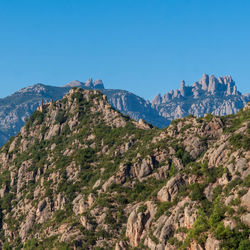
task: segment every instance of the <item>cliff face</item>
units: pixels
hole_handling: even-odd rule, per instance
[[[214,75],[209,76],[204,74],[198,82],[194,82],[192,86],[186,86],[184,81],[181,82],[180,89],[173,91],[173,90],[167,93],[162,96],[160,94],[155,97],[152,101],[152,107],[158,111],[160,115],[171,120],[183,117],[189,114],[193,114],[195,116],[200,117],[207,113],[211,113],[222,116],[225,115],[234,114],[240,109],[244,107],[250,100],[250,95],[243,95],[237,91],[237,88],[231,76],[221,77],[216,78]]]
[[[179,248],[202,249],[249,249],[250,205],[249,201],[250,173],[250,110],[248,105],[237,114],[221,118],[209,115],[203,118],[186,117],[175,121],[166,129],[159,129],[150,126],[141,120],[137,122],[114,110],[102,93],[96,90],[82,90],[73,88],[63,99],[44,106],[42,112],[35,111],[17,136],[11,139],[0,151],[0,180],[1,244],[7,249],[108,249],[113,248],[117,250],[134,248],[143,249],[175,249]]]

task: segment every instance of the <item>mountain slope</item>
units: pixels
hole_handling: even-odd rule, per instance
[[[142,121],[136,122],[115,111],[99,91],[80,90],[74,88],[62,100],[45,105],[41,111],[36,111],[30,118],[17,136],[0,149],[1,219],[1,240],[6,249],[20,248],[31,249],[115,249],[173,249],[190,247],[190,249],[218,249],[219,245],[227,249],[249,249],[250,203],[249,205],[250,143],[249,132],[250,112],[249,105],[237,114],[221,118],[209,115],[203,118],[188,117],[174,121],[168,128],[161,130],[150,126]]]

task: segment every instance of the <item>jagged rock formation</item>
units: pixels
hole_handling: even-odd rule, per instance
[[[84,89],[88,88],[86,89],[104,89],[104,85],[102,81],[103,80],[98,79],[93,82],[93,79],[91,78],[87,80],[86,83],[82,82],[81,82],[77,80],[72,81],[63,86],[64,87],[72,87],[70,88],[75,87],[79,87]]]
[[[214,75],[209,76],[204,74],[198,82],[194,82],[191,86],[186,86],[184,81],[181,82],[179,90],[172,90],[162,96],[159,93],[152,101],[153,108],[157,109],[160,115],[171,120],[183,117],[191,114],[197,117],[200,117],[207,113],[211,113],[222,116],[225,115],[234,114],[240,109],[244,107],[250,100],[250,95],[242,95],[237,89],[235,83],[231,77],[232,76],[220,77],[216,78]]]
[[[174,249],[249,249],[249,223],[250,207],[249,198],[250,176],[250,109],[248,105],[237,114],[220,118],[209,114],[202,118],[188,117],[174,121],[168,128],[160,129],[130,119],[114,109],[107,101],[107,97],[97,90],[84,90],[72,88],[62,99],[44,107],[42,112],[36,110],[19,133],[0,149],[0,244],[6,249],[134,249],[132,248],[157,250]]]

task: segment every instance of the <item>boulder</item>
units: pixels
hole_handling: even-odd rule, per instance
[[[250,188],[247,193],[243,196],[242,195],[241,201],[241,205],[246,207],[249,212],[250,210]]]
[[[249,227],[250,227],[250,213],[249,213],[242,215],[241,218],[242,223],[243,223]]]
[[[185,185],[185,180],[178,174],[177,176],[173,177],[167,182],[166,186],[165,186],[158,192],[157,197],[159,201],[164,202],[169,201],[173,201],[174,198],[177,194],[181,187]]]
[[[152,172],[154,168],[155,162],[154,164],[154,159],[152,157],[148,156],[148,157],[141,160],[142,159],[137,160],[139,161],[133,165],[133,170],[134,174],[140,181],[145,177],[152,173]]]

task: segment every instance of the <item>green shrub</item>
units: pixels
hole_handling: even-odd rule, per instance
[[[249,239],[243,239],[245,240],[241,240],[239,245],[238,250],[249,250],[250,248],[250,243]]]
[[[31,238],[33,239],[30,239],[25,242],[24,247],[23,249],[26,250],[30,250],[37,249],[39,245],[39,241],[35,238]]]
[[[213,191],[212,200],[215,200],[222,192],[222,187],[223,186],[219,185],[215,187]]]
[[[249,175],[244,179],[243,184],[243,186],[250,188],[250,175]]]
[[[203,234],[203,232],[206,232],[209,228],[207,217],[205,213],[200,209],[198,212],[198,216],[194,224],[192,229],[188,232],[187,237],[188,238],[184,241],[188,241],[191,239],[195,239],[198,243],[199,244],[204,245],[204,244],[206,240],[206,235]]]
[[[217,226],[220,221],[224,219],[225,216],[224,216],[226,209],[226,208],[220,201],[219,196],[214,202],[213,210],[211,215],[210,216],[208,221],[211,228],[214,230]]]
[[[224,227],[224,226],[223,222],[219,222],[221,223],[218,223],[216,229],[214,230],[214,234],[216,238],[217,239],[221,240],[225,238],[228,239],[226,238],[231,238],[233,233],[232,230],[231,231],[229,227]]]
[[[142,212],[140,213],[142,213],[146,212],[147,208],[147,206],[145,205],[141,205],[138,210],[138,213]]]
[[[204,192],[203,194],[204,187],[203,185],[198,183],[193,183],[195,184],[190,185],[191,192],[190,196],[191,200],[196,200],[200,201],[204,199],[205,199]]]
[[[63,221],[65,219],[67,219],[67,214],[66,216],[65,210],[57,210],[56,212],[55,210],[54,217],[56,222],[59,223]]]
[[[88,148],[82,149],[77,151],[77,153],[75,157],[75,160],[78,164],[86,166],[87,164],[92,162],[96,160],[96,157],[95,150],[89,147]]]
[[[174,237],[172,237],[168,239],[168,243],[171,245],[178,246],[176,247],[181,246],[181,242],[176,238]]]
[[[240,128],[245,121],[249,121],[250,117],[250,109],[248,109],[245,111],[244,112],[242,108],[236,115],[229,115],[224,117],[223,120],[225,120],[228,124],[228,125],[224,130],[225,133],[233,132]]]
[[[64,123],[67,119],[66,114],[65,116],[65,111],[59,110],[55,118],[55,124],[60,124],[60,125]]]
[[[76,92],[71,95],[72,100],[76,100],[79,104],[83,99],[83,96],[80,92]]]
[[[213,118],[214,117],[213,114],[209,113],[207,114],[206,114],[204,118],[206,120],[204,121],[210,122]]]
[[[68,124],[65,124],[65,125],[62,130],[61,134],[63,135],[67,135],[71,132],[70,128]]]
[[[45,116],[44,112],[41,112],[37,110],[36,109],[32,115],[31,115],[29,120],[31,124],[35,121],[38,123],[36,124],[42,124],[43,121]]]
[[[162,202],[158,205],[157,209],[157,213],[156,211],[155,218],[156,220],[162,215],[168,211],[168,209],[172,207],[174,205],[170,202]]]
[[[232,189],[236,187],[238,185],[242,183],[242,180],[238,177],[235,178],[235,179],[228,183],[224,190],[225,194],[229,195]]]
[[[192,127],[192,124],[188,124],[186,125],[180,129],[180,133],[182,133],[186,130]]]
[[[233,145],[234,148],[239,149],[243,148],[244,149],[248,151],[250,150],[250,138],[248,136],[241,134],[236,134],[232,135],[232,136],[229,141],[230,141],[231,145]]]
[[[178,173],[178,170],[174,163],[172,161],[172,163],[169,170],[169,178],[173,177],[174,176]]]

